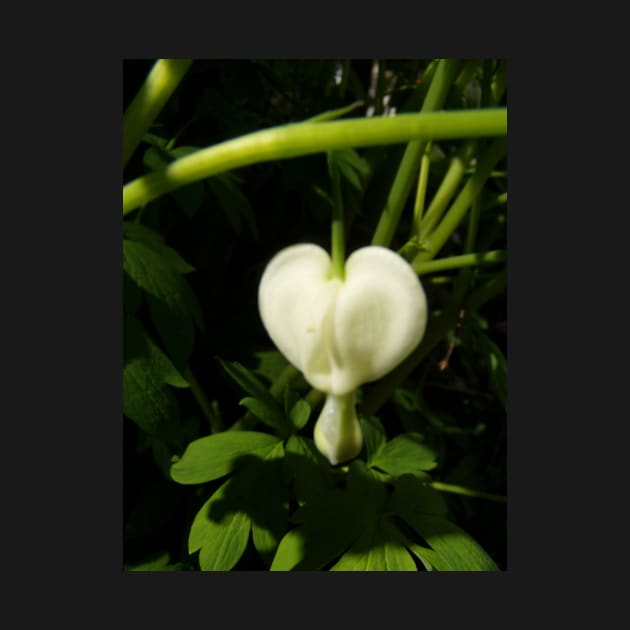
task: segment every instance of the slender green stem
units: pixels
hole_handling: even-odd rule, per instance
[[[428,142],[421,160],[416,198],[414,206],[414,220],[412,228],[412,235],[419,233],[419,228],[424,209],[430,164],[430,155],[432,143]]]
[[[497,105],[501,100],[505,92],[507,85],[507,61],[504,59],[499,61],[498,66],[493,79],[491,87],[492,95],[492,102]]]
[[[327,111],[317,115],[305,121],[311,123],[318,122],[324,122],[340,118],[345,115],[364,105],[364,101],[359,100],[351,104],[338,109]]]
[[[474,147],[474,142],[467,142],[452,160],[446,173],[426,212],[419,229],[419,234],[420,238],[424,238],[429,235],[442,217],[449,203],[454,196],[459,185],[463,177],[466,166],[472,154]]]
[[[140,142],[143,136],[164,106],[194,61],[190,59],[159,59],[155,63],[142,86],[128,107],[123,118],[123,166],[125,166]]]
[[[508,499],[503,495],[499,495],[455,485],[434,481],[427,484],[439,491],[448,492],[477,498],[481,498],[497,502],[505,503]]]
[[[389,246],[392,240],[404,206],[410,192],[426,143],[431,139],[438,139],[434,136],[419,133],[420,137],[409,142],[404,154],[372,240],[373,245]],[[455,78],[461,63],[460,60],[442,59],[439,63],[420,112],[426,115],[438,109],[443,105],[447,94]]]
[[[481,211],[481,194],[478,194],[475,198],[472,204],[471,211],[469,216],[466,236],[466,240],[464,246],[464,251],[467,253],[472,253],[475,248],[479,219]]]
[[[339,168],[335,156],[334,152],[327,153],[329,173],[331,178],[332,188],[332,198],[333,204],[332,211],[331,234],[331,250],[332,270],[333,276],[343,281],[345,278],[345,240],[344,229],[343,206]]]
[[[223,431],[224,428],[220,417],[216,415],[202,388],[200,386],[189,366],[186,366],[184,373],[184,377],[188,382],[193,395],[209,422],[210,426],[210,432],[215,433]]]
[[[498,161],[505,155],[507,148],[507,139],[501,136],[488,149],[479,161],[477,169],[468,181],[451,206],[449,210],[433,233],[425,241],[425,251],[420,252],[414,259],[414,264],[430,260],[435,257],[462,220],[474,200],[481,190],[490,173]]]
[[[195,181],[226,171],[255,163],[289,158],[344,148],[401,143],[421,136],[427,139],[448,139],[505,135],[507,128],[507,109],[500,108],[474,111],[445,111],[414,114],[402,114],[390,117],[311,123],[297,123],[256,132],[203,149],[174,161],[162,169],[133,180],[123,187],[123,215],[168,192]]]
[[[429,261],[414,263],[412,265],[415,271],[420,275],[438,272],[452,269],[482,265],[502,262],[506,260],[506,250],[495,250],[490,252],[472,253]]]

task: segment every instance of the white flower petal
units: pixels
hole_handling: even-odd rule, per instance
[[[427,317],[426,297],[416,274],[408,263],[393,251],[383,247],[371,246],[355,251],[346,262],[346,278],[335,302],[333,329],[333,371],[331,379],[331,393],[339,395],[352,391],[361,384],[379,379],[403,361],[417,346],[424,334]]]
[[[331,278],[331,261],[326,251],[313,244],[301,244],[284,249],[271,260],[262,277],[259,289],[259,306],[262,320],[272,340],[289,361],[298,368],[313,387],[336,396],[347,395],[363,383],[376,380],[394,368],[415,349],[424,333],[427,314],[426,299],[421,285],[412,267],[397,254],[383,247],[371,246],[355,251],[346,262],[344,282]]]

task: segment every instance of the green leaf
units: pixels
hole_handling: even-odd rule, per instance
[[[407,541],[406,546],[423,564],[427,571],[451,571],[456,570],[450,565],[448,561],[435,551],[431,549],[409,541]]]
[[[203,505],[196,515],[191,526],[188,543],[188,550],[191,554],[200,549],[199,562],[201,569],[205,571],[228,571],[234,567],[244,552],[248,542],[251,522],[248,516],[242,512],[215,508],[225,502],[226,496],[229,496],[232,486],[239,483],[232,477],[220,487]],[[222,514],[217,516],[217,510]]]
[[[447,512],[447,506],[440,493],[416,478],[415,476],[408,474],[397,479],[394,483],[394,490],[389,501],[389,509],[407,521],[414,520],[416,516],[426,514],[444,516]]]
[[[169,266],[175,271],[182,274],[186,274],[195,271],[195,268],[183,259],[176,250],[163,244],[163,236],[141,224],[137,224],[126,220],[123,224],[123,233],[128,240],[139,242],[147,246],[151,249]]]
[[[258,237],[254,214],[248,199],[237,186],[236,181],[238,181],[232,174],[226,173],[209,178],[209,183],[211,192],[217,201],[221,209],[237,234],[240,234],[242,221],[244,220],[253,238],[257,239]]]
[[[289,363],[284,356],[278,351],[264,351],[255,353],[255,355],[258,361],[258,364],[254,371],[259,375],[271,382],[275,381],[282,373]]]
[[[415,563],[386,516],[382,515],[376,521],[370,524],[359,538],[330,570],[335,571],[417,571]]]
[[[311,412],[311,406],[305,399],[299,399],[292,407],[290,413],[290,417],[293,424],[297,430],[302,429],[308,422]]]
[[[125,565],[125,570],[132,572],[154,572],[177,571],[182,568],[182,563],[170,564],[170,555],[167,551],[162,553],[154,554],[140,563],[129,565]]]
[[[297,499],[302,502],[326,495],[335,486],[328,462],[317,449],[312,440],[293,434],[286,443],[285,456],[285,465],[288,478],[293,480]]]
[[[367,461],[368,465],[372,465],[373,458],[378,455],[385,445],[386,441],[385,431],[382,424],[378,418],[374,417],[363,418],[362,416],[359,420],[362,432],[367,455]]]
[[[177,387],[188,387],[188,384],[135,319],[127,316],[124,321],[123,354],[123,413],[136,423],[143,431],[168,443],[176,442],[180,431],[179,418],[179,410],[176,399],[166,385]]]
[[[307,441],[297,436],[292,436],[287,444],[287,457],[293,470],[311,485],[305,494],[307,500],[290,519],[299,526],[288,532],[281,541],[271,566],[271,571],[304,570],[317,570],[339,557],[361,534],[369,524],[373,522],[382,507],[385,489],[372,475],[362,462],[354,461],[349,470],[346,489],[330,485],[317,473],[326,470],[321,463],[314,463],[307,454],[290,462],[291,451],[301,450],[308,453]],[[299,487],[297,491],[300,498]]]
[[[138,286],[132,281],[128,274],[123,271],[123,311],[125,315],[134,315],[139,309],[142,303],[142,293]]]
[[[400,517],[423,538],[426,542],[441,558],[425,558],[438,570],[467,571],[493,571],[498,570],[491,558],[468,534],[446,519],[447,506],[439,493],[410,475],[397,479],[394,485],[394,492],[389,503],[389,509]]]
[[[238,362],[231,362],[218,359],[221,365],[228,375],[248,393],[256,402],[254,406],[264,417],[259,418],[264,422],[269,422],[272,427],[279,430],[284,434],[288,436],[293,430],[289,420],[286,416],[281,406],[271,395],[265,387],[254,374]],[[250,405],[251,398],[248,398],[241,401],[245,406]]]
[[[239,402],[240,405],[246,407],[252,414],[258,418],[265,424],[273,429],[286,431],[286,417],[283,410],[276,406],[272,406],[267,403],[251,397],[246,397]]]
[[[408,473],[416,474],[433,469],[437,466],[436,455],[429,447],[424,444],[422,435],[414,433],[406,433],[398,436],[386,444],[372,460],[370,465],[380,469],[394,476],[398,476]]]
[[[444,517],[429,515],[416,515],[413,523],[409,523],[416,531],[437,553],[449,567],[451,571],[499,571],[498,567],[481,546],[469,535]]]
[[[247,508],[252,520],[252,536],[255,548],[269,567],[281,539],[287,530],[289,511],[289,497],[288,488],[285,482],[283,472],[283,465],[284,447],[280,441],[265,458],[263,463],[254,465],[257,472],[247,504]]]
[[[173,191],[171,194],[179,208],[184,212],[189,219],[193,217],[202,205],[206,195],[206,191],[202,181],[198,181]]]
[[[174,313],[164,302],[149,295],[147,300],[152,321],[169,355],[178,369],[183,372],[186,368],[195,343],[195,333],[193,321],[190,317],[183,317],[178,313]]]
[[[243,455],[252,455],[264,457],[273,450],[280,440],[276,437],[268,434],[251,431],[228,431],[204,437],[190,443],[180,459],[171,466],[171,476],[174,481],[186,485],[205,483],[224,476],[234,470]]]

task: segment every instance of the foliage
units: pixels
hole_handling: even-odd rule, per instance
[[[125,571],[249,570],[420,571],[493,571],[506,569],[506,433],[507,391],[505,273],[507,182],[505,138],[500,134],[380,142],[258,161],[175,185],[123,215],[124,338],[123,342]],[[298,128],[303,121],[376,121],[421,111],[481,113],[505,107],[506,64],[503,60],[415,60],[208,61],[179,64],[167,99],[138,133],[141,116],[133,117],[138,146],[126,144],[125,187],[150,175],[175,181],[186,159],[197,160],[204,149],[262,130]],[[313,445],[312,433],[323,399],[272,345],[257,315],[257,288],[264,266],[279,249],[303,241],[331,247],[331,216],[341,200],[346,254],[373,242],[397,250],[421,276],[431,312],[427,333],[419,348],[396,371],[359,389],[357,401],[365,443],[361,454],[346,466],[332,467]],[[124,111],[139,111],[136,96],[155,62],[124,61]],[[333,189],[331,162],[340,175],[340,190]]]

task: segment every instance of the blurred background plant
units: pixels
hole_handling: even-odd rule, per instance
[[[162,195],[123,217],[124,352],[124,565],[126,570],[168,570],[303,568],[457,570],[506,569],[506,515],[507,325],[505,255],[506,249],[507,167],[505,147],[490,137],[460,138],[343,149],[334,153],[342,179],[347,254],[374,241],[400,252],[421,275],[433,319],[420,351],[398,371],[358,392],[368,448],[347,470],[329,469],[309,447],[321,400],[275,349],[260,322],[256,299],[259,279],[268,260],[283,247],[304,241],[330,248],[331,192],[325,153],[253,164],[207,177]],[[344,119],[392,117],[431,109],[449,111],[506,107],[506,62],[498,59],[426,60],[180,60],[165,100],[125,156],[125,184],[200,149],[259,130],[300,122],[333,110]],[[323,515],[332,513],[340,490],[364,521],[351,523],[331,549],[319,549],[314,530],[331,540]],[[127,113],[154,66],[155,60],[126,60],[123,65],[123,106]],[[436,534],[405,511],[424,490],[430,491],[431,519],[446,514],[454,530],[442,522]],[[319,475],[330,476],[331,500],[318,512],[316,495],[305,489]],[[215,468],[192,474],[191,447],[196,443]],[[198,521],[210,496],[220,517]],[[307,552],[296,550],[293,533],[305,530]],[[374,550],[392,548],[397,561],[388,565]],[[255,489],[264,499],[254,506],[243,499]],[[224,441],[213,439],[238,433],[246,441]],[[397,203],[401,218],[383,221]],[[430,92],[439,72],[442,90]],[[220,547],[205,544],[213,536]]]

